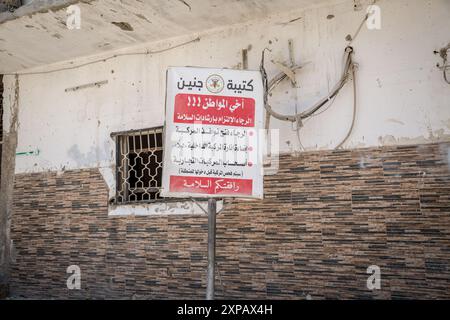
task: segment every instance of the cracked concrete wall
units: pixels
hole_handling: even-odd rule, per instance
[[[17,144],[18,115],[19,101],[19,76],[4,78],[5,90],[3,96],[3,101],[8,103],[8,109],[5,108],[4,112],[3,129],[4,127],[3,138],[3,143],[1,167],[0,202],[0,298],[7,296],[9,283],[12,248],[10,233],[12,210],[12,198],[14,182],[14,178],[15,156]]]

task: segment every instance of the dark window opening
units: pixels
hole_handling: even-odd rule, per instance
[[[163,199],[160,195],[160,190],[162,183],[163,146],[162,127],[113,134],[116,144],[116,196],[114,200],[115,204],[126,204],[140,202],[153,202]]]

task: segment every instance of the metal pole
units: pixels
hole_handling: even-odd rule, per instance
[[[216,199],[209,198],[208,201],[208,262],[207,279],[207,283],[206,300],[214,300],[215,284],[215,253],[216,245],[215,247],[216,237]]]

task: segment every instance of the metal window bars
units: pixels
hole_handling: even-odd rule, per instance
[[[116,195],[114,201],[115,204],[128,204],[146,202],[154,202],[164,200],[160,196],[160,191],[162,180],[163,144],[163,127],[138,130],[110,134],[115,139],[116,147]]]

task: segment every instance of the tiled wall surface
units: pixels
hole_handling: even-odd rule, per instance
[[[309,152],[297,157],[282,155],[279,174],[265,177],[265,199],[261,201],[243,201],[230,203],[218,217],[217,255],[218,259],[217,294],[219,298],[246,298],[303,299],[309,294],[312,299],[407,298],[450,298],[450,143],[344,151]],[[13,296],[56,298],[203,298],[205,293],[207,216],[107,217],[107,188],[97,169],[63,172],[16,175],[12,232],[15,249],[15,259],[12,272],[12,292]],[[66,289],[66,268],[73,263],[81,267],[82,287],[80,291]],[[370,264],[381,267],[381,290],[373,292],[366,288],[367,268]]]
[[[0,141],[3,141],[3,90],[4,92],[3,83],[3,77],[4,76],[0,75]],[[3,145],[4,144],[0,143],[0,178],[1,176],[1,167],[2,155]]]

